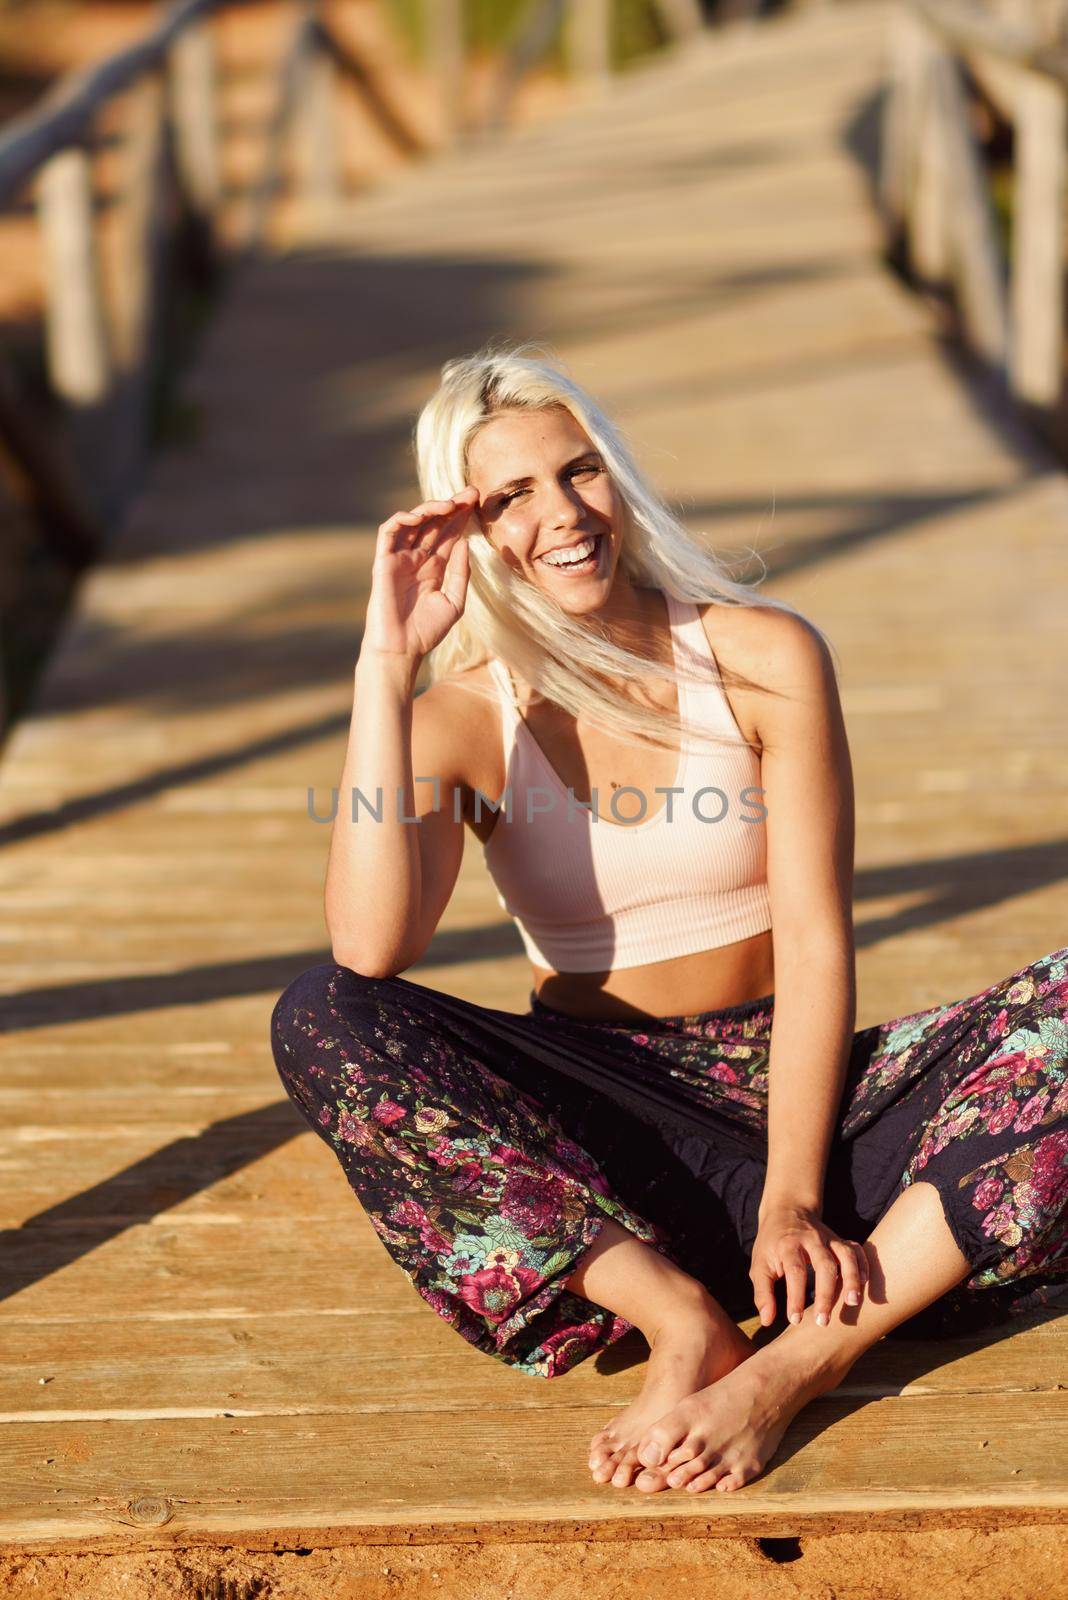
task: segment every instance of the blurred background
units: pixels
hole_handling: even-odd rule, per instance
[[[198,421],[178,382],[237,258],[330,230],[331,207],[454,145],[493,138],[502,126],[535,123],[704,30],[757,27],[774,13],[806,9],[801,0],[320,0],[154,5],[145,0],[0,0],[0,738],[23,709],[84,570],[103,546],[153,449],[188,436]],[[1039,429],[1064,450],[1062,407],[1064,0],[942,0],[903,6],[921,29],[889,53],[878,162],[889,265],[944,312],[946,328],[992,365]],[[1013,71],[1021,62],[1040,66],[1023,101]],[[938,51],[956,65],[952,79],[938,78]]]
[[[48,350],[47,231],[40,220],[40,167],[8,193],[0,213],[0,688],[2,737],[24,704],[70,600],[73,584],[119,512],[143,450],[179,436],[192,424],[174,384],[219,287],[220,255],[238,245],[270,162],[279,79],[306,8],[276,0],[174,8],[194,17],[171,53],[184,60],[194,102],[187,115],[202,131],[192,136],[210,187],[210,229],[187,189],[171,199],[173,271],[145,352],[144,428],[108,485],[94,431],[81,454],[92,463],[85,483],[69,458],[62,414],[86,383],[93,394],[106,383],[99,372],[57,382]],[[575,94],[576,79],[621,70],[661,49],[700,12],[711,25],[775,9],[782,0],[687,0],[664,7],[651,0],[618,0],[593,8],[569,37],[566,6],[514,0],[327,0],[316,10],[338,50],[333,88],[335,182],[354,194],[488,119],[523,123],[549,116]],[[47,95],[150,35],[169,8],[143,0],[0,0],[0,118],[9,148]],[[103,85],[97,110],[78,134],[91,163],[94,242],[105,316],[128,323],[141,268],[131,263],[130,212],[145,209],[129,167],[144,155],[145,81],[141,74],[109,93]],[[294,228],[292,153],[282,147],[264,226],[278,242]]]

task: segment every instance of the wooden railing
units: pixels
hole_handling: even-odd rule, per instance
[[[515,91],[524,75],[543,58],[562,30],[569,73],[588,88],[604,88],[613,72],[612,43],[617,0],[531,0],[520,14],[501,69],[488,113],[473,121],[466,120],[463,109],[466,7],[463,0],[423,0],[430,61],[435,65],[447,130],[452,139],[476,139],[496,131],[507,119]],[[649,0],[667,36],[674,43],[689,40],[702,30],[705,18],[701,0]]]
[[[382,130],[405,157],[425,153],[429,141],[383,91],[370,64],[326,27],[317,0],[277,0],[289,21],[288,42],[276,63],[261,169],[236,196],[223,193],[216,24],[219,13],[240,10],[241,0],[178,0],[146,37],[96,67],[63,80],[39,106],[0,133],[0,212],[29,205],[41,232],[46,393],[30,394],[17,365],[0,344],[0,437],[37,502],[43,531],[64,558],[84,563],[97,548],[136,479],[150,439],[153,396],[167,353],[161,334],[170,297],[180,290],[183,271],[211,275],[219,260],[260,250],[285,176],[290,176],[305,229],[330,231],[343,195],[342,151],[336,116],[339,78],[356,88]],[[585,80],[601,80],[610,69],[611,0],[529,0],[504,60],[488,115],[475,127],[464,114],[464,0],[423,0],[428,72],[439,96],[441,135],[429,147],[491,132],[507,121],[518,84],[565,28],[569,65]],[[95,171],[106,117],[125,96],[127,116],[114,154],[120,174],[103,200]],[[702,26],[700,0],[654,0],[671,38],[687,38]],[[116,224],[106,293],[99,227],[105,209]],[[226,210],[225,248],[219,221]]]
[[[914,279],[952,294],[965,341],[999,378],[1003,386],[1062,445],[1064,367],[1066,108],[1068,104],[1068,53],[1062,40],[1062,6],[1004,5],[999,15],[962,0],[903,0],[895,21],[881,148],[880,197],[892,247],[900,250]],[[975,85],[1012,131],[1011,223],[1007,245],[1002,242],[987,169],[976,133],[969,87]]]
[[[366,64],[325,29],[313,0],[279,0],[290,20],[289,41],[277,66],[263,169],[243,190],[225,247],[219,222],[225,197],[221,163],[216,15],[239,6],[241,0],[179,0],[146,37],[97,66],[61,81],[32,112],[9,125],[0,137],[0,211],[30,207],[40,229],[47,395],[29,394],[8,351],[0,350],[0,432],[42,511],[41,529],[67,559],[85,560],[93,553],[132,485],[147,447],[154,388],[165,353],[160,332],[184,271],[201,272],[227,254],[240,256],[260,248],[285,154],[291,155],[298,199],[310,217],[325,222],[342,189],[333,117],[334,78],[341,72],[356,84],[384,132],[404,154],[418,154],[424,143],[380,93]],[[116,175],[102,196],[96,162],[113,137],[100,129],[123,98],[127,116],[112,157]],[[106,210],[113,220],[110,293],[106,293],[99,224]]]

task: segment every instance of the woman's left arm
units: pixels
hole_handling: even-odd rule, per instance
[[[762,753],[761,783],[767,814],[767,867],[772,919],[775,997],[769,1059],[768,1161],[750,1273],[756,1305],[765,1326],[775,1319],[774,1280],[785,1277],[789,1320],[802,1320],[809,1261],[815,1272],[814,1312],[818,1322],[827,1322],[841,1281],[847,1303],[858,1304],[869,1267],[859,1243],[841,1239],[821,1221],[826,1168],[855,1028],[856,988],[852,907],[855,827],[852,767],[833,662],[823,638],[802,618],[766,612],[773,619],[762,681],[778,692],[761,698],[758,722]]]

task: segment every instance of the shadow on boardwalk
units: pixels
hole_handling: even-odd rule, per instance
[[[636,1344],[554,1386],[532,1383],[469,1350],[414,1298],[321,1148],[278,1094],[267,1038],[273,1000],[299,971],[328,957],[320,903],[327,834],[305,807],[337,783],[376,524],[413,499],[411,424],[445,360],[506,334],[550,343],[623,423],[654,480],[745,577],[788,597],[835,639],[858,794],[857,935],[864,1024],[964,995],[1065,941],[1061,604],[1067,570],[1064,478],[883,265],[870,195],[885,11],[873,5],[782,23],[631,77],[603,107],[408,177],[353,208],[335,241],[263,261],[231,285],[189,385],[200,433],[159,458],[5,753],[1,834],[9,869],[10,960],[1,1026],[8,1125],[0,1185],[8,1228],[0,1293],[26,1358],[5,1380],[0,1543],[38,1551],[59,1539],[128,1556],[139,1492],[165,1498],[162,1563],[224,1539],[266,1575],[270,1556],[330,1538],[353,1563],[385,1544],[397,1569],[418,1542],[497,1553],[487,1593],[513,1583],[506,1546],[552,1538],[555,1577],[601,1600],[580,1551],[610,1540],[612,1593],[670,1540],[671,1568],[763,1593],[771,1567],[752,1539],[936,1528],[946,1562],[965,1559],[956,1535],[983,1532],[985,1571],[1043,1571],[1041,1525],[1065,1499],[1057,1459],[1063,1331],[1052,1325],[875,1352],[792,1429],[772,1471],[724,1510],[595,1492],[583,1471],[583,1443],[636,1389]],[[495,1007],[525,1009],[530,971],[470,847],[452,905],[423,962],[407,975]],[[797,1593],[828,1592],[835,1571],[808,1551]],[[414,1565],[396,1592],[426,1587]]]

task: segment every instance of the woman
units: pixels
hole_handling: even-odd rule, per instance
[[[590,1442],[593,1479],[619,1487],[734,1490],[761,1473],[798,1408],[840,1382],[858,1355],[891,1330],[960,1331],[1052,1303],[1068,1272],[1065,1248],[1068,948],[1038,959],[976,994],[856,1031],[852,919],[853,797],[849,754],[827,639],[792,608],[729,579],[713,553],[691,538],[640,473],[618,431],[560,365],[520,346],[449,362],[415,432],[423,504],[380,525],[326,885],[332,960],[300,975],[278,999],[271,1025],[276,1063],[294,1105],[335,1152],[385,1246],[429,1304],[475,1347],[535,1376],[557,1377],[636,1326],[651,1347],[642,1393]],[[530,1010],[520,1015],[460,1000],[398,976],[425,952],[457,882],[466,825],[475,835],[533,966]],[[758,1348],[736,1326],[754,1308],[770,1327],[784,1288],[786,1326]],[[434,682],[416,698],[416,673],[429,658]]]

